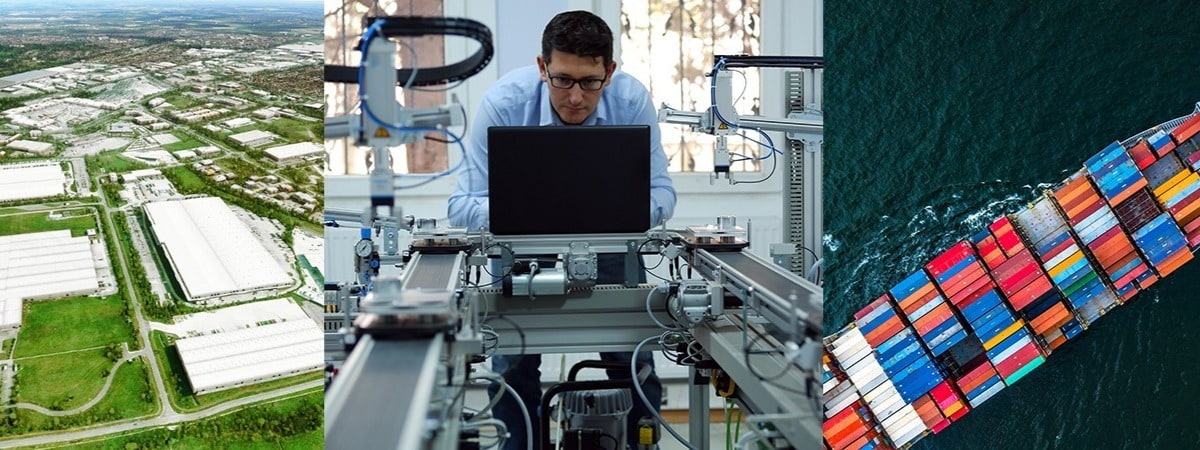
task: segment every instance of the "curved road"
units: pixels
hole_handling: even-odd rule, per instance
[[[191,413],[164,415],[145,420],[130,420],[97,428],[56,433],[47,435],[8,440],[0,440],[0,447],[13,447],[41,445],[92,438],[144,428],[164,426],[184,422],[194,421],[220,414],[285,395],[293,394],[323,386],[323,379],[313,381],[243,398],[220,404],[208,409]]]
[[[116,230],[110,216],[108,202],[80,204],[80,206],[97,206],[106,228],[105,239],[114,239],[117,254],[115,260],[110,254],[110,260],[118,261],[123,274],[124,284],[133,306],[134,316],[137,320],[141,350],[134,352],[128,352],[126,357],[136,355],[145,357],[153,375],[157,401],[162,407],[159,414],[149,419],[130,419],[88,429],[58,432],[16,439],[0,439],[0,446],[5,448],[22,446],[43,445],[91,438],[138,429],[156,427],[198,420],[257,403],[323,386],[323,380],[315,380],[222,403],[204,410],[188,413],[179,413],[170,403],[161,372],[149,336],[152,327],[142,312],[141,304],[131,283],[132,279],[124,255],[124,249],[116,238]],[[50,415],[66,415],[87,409],[103,398],[101,394],[84,406],[71,411],[50,411],[36,405],[26,404],[21,406]],[[107,391],[116,372],[115,367],[102,393]],[[152,302],[156,299],[145,299]]]
[[[85,404],[70,410],[52,410],[36,404],[26,403],[18,403],[14,405],[10,405],[4,408],[15,408],[32,410],[44,415],[57,417],[68,416],[80,413],[89,409],[99,402],[104,398],[112,383],[117,371],[123,363],[127,362],[127,359],[123,358],[114,364],[101,391],[93,398]]]

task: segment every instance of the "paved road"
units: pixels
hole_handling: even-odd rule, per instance
[[[141,343],[141,349],[135,352],[126,352],[126,358],[145,357],[152,373],[157,400],[162,407],[158,415],[149,419],[130,419],[89,429],[61,432],[16,439],[0,440],[0,447],[9,447],[52,444],[96,437],[139,429],[156,427],[198,420],[217,415],[254,404],[298,393],[323,386],[323,380],[316,380],[242,398],[219,404],[197,412],[181,413],[170,404],[163,377],[150,342],[149,334],[153,327],[143,314],[140,301],[136,298],[137,293],[131,284],[132,279],[126,263],[123,246],[116,244],[117,254],[113,259],[119,265],[124,277],[126,291],[131,297],[134,315],[139,325],[138,339]],[[37,405],[25,404],[19,405],[49,415],[69,415],[85,410],[103,398],[111,383],[117,367],[114,368],[101,394],[85,405],[72,411],[50,411]],[[108,213],[111,205],[99,204],[106,230],[116,230]],[[106,234],[105,239],[115,238],[114,234]],[[146,269],[156,267],[151,264]]]
[[[198,420],[228,412],[257,403],[324,386],[322,379],[309,382],[220,404],[205,410],[191,413],[162,415],[151,419],[143,420],[129,420],[96,428],[9,440],[0,440],[0,447],[15,447],[52,444],[98,437],[110,434],[130,431],[138,429],[157,427]]]
[[[117,371],[123,363],[127,362],[127,358],[123,358],[116,362],[111,370],[101,391],[93,398],[85,404],[70,410],[52,410],[39,405],[28,403],[18,403],[5,408],[11,408],[26,409],[35,411],[44,415],[58,417],[74,415],[85,411],[91,408],[101,401],[105,396],[110,388]]]

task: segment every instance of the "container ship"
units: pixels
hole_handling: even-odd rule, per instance
[[[1000,217],[970,238],[961,240],[854,314],[854,321],[824,339],[823,370],[824,446],[835,450],[906,448],[921,438],[939,432],[1043,364],[1054,351],[1075,338],[1112,309],[1128,301],[1193,258],[1200,242],[1200,105],[1193,112],[1111,144],[1087,160],[1082,168],[1018,211]]]

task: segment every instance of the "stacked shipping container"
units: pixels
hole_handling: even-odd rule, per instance
[[[958,242],[856,314],[854,323],[826,339],[825,442],[830,449],[905,447],[929,432],[936,433],[1042,364],[1049,354],[1121,301],[1127,300],[1191,259],[1200,242],[1200,135],[1200,103],[1195,113],[1107,147],[1056,189],[1011,216],[1001,217],[969,241]]]
[[[1099,195],[1086,176],[1082,172],[1074,174],[1065,185],[1054,193],[1054,197],[1080,240],[1087,246],[1119,296],[1125,301],[1131,298],[1140,290],[1136,282],[1154,276],[1137,252],[1129,238],[1121,228],[1115,214]]]
[[[1035,256],[1040,256],[1044,268],[1076,314],[1076,318],[1085,326],[1096,320],[1117,304],[1116,294],[1106,287],[1099,277],[1050,197],[1042,197],[1027,208],[1014,215],[1016,222],[1032,244]]]

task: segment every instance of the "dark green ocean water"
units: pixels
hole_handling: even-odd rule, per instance
[[[1043,189],[1065,178],[1105,145],[1172,118],[1190,113],[1200,97],[1200,2],[940,2],[905,0],[878,2],[826,2],[826,153],[825,157],[826,329],[833,332],[851,320],[852,314],[953,243],[981,229],[1001,214],[1016,211]],[[1050,357],[1047,363],[941,432],[919,441],[917,448],[1196,448],[1200,443],[1200,264],[1194,261],[1125,305],[1115,309]]]

